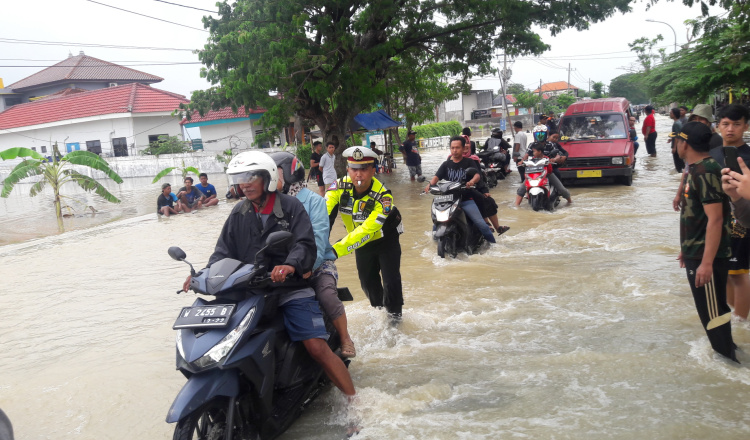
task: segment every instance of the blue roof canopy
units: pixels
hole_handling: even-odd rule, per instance
[[[402,125],[402,124],[394,120],[383,110],[379,110],[372,113],[363,113],[356,116],[350,124],[350,130],[353,132],[363,130],[369,131],[374,130],[380,130],[398,127]]]

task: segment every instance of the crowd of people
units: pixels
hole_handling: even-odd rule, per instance
[[[732,315],[746,321],[750,307],[750,235],[746,234],[750,222],[750,171],[746,165],[750,158],[750,148],[743,139],[743,134],[749,129],[750,113],[743,105],[728,105],[719,110],[716,119],[709,105],[697,105],[685,123],[681,124],[680,108],[671,109],[670,117],[674,122],[669,136],[673,151],[682,162],[674,162],[683,166],[681,181],[672,207],[680,213],[680,232],[681,248],[678,258],[681,267],[685,268],[697,311],[711,345],[715,351],[737,362],[731,328]]]

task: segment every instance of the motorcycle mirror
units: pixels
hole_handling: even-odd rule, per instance
[[[186,253],[180,248],[175,246],[168,248],[168,253],[171,258],[178,261],[183,261],[186,257]]]
[[[279,247],[289,244],[293,239],[293,234],[287,231],[278,231],[270,234],[269,235],[266,240],[266,247]]]

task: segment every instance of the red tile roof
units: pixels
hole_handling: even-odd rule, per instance
[[[95,90],[64,96],[55,97],[51,96],[37,101],[13,106],[0,113],[0,129],[8,129],[86,117],[111,114],[124,113],[170,112],[178,108],[179,104],[190,102],[184,96],[150,87],[139,83],[133,83],[120,86]]]
[[[541,88],[543,93],[546,92],[551,92],[564,90],[571,89],[580,89],[575,86],[564,81],[554,82],[550,83],[542,84]],[[539,88],[534,90],[534,94],[539,92]]]
[[[62,96],[68,96],[79,93],[83,93],[88,92],[88,90],[79,88],[66,88],[52,94],[37,98],[32,99],[32,102],[37,102],[43,100],[51,99],[56,98]]]
[[[244,108],[239,107],[236,114],[229,106],[218,110],[211,110],[202,117],[197,111],[192,114],[190,120],[184,119],[181,123],[182,125],[201,122],[225,119],[245,118],[252,114],[261,114],[265,113],[266,109],[251,109],[249,113],[245,112]]]
[[[56,84],[63,82],[88,82],[95,81],[99,82],[138,81],[144,83],[152,83],[161,82],[163,78],[85,55],[72,56],[58,63],[6,87],[17,91],[43,85]]]

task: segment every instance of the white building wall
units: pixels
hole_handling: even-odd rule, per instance
[[[180,119],[174,116],[161,114],[159,115],[141,116],[135,113],[132,119],[134,139],[129,137],[127,141],[129,146],[134,143],[134,147],[138,151],[142,150],[149,146],[148,135],[160,135],[177,136],[181,139],[183,138],[182,129],[179,123]]]
[[[204,151],[221,152],[231,148],[235,150],[246,150],[251,148],[255,139],[255,130],[259,130],[263,128],[255,121],[245,120],[233,122],[201,126],[200,130]]]
[[[17,147],[35,148],[37,152],[43,153],[43,146],[47,148],[46,154],[51,154],[52,150],[51,146],[56,142],[61,153],[65,155],[66,149],[65,144],[79,142],[81,150],[86,150],[86,141],[100,140],[102,151],[105,155],[112,152],[111,137],[132,137],[132,129],[129,116],[109,119],[89,120],[77,123],[68,123],[60,125],[45,124],[34,126],[33,128],[23,127],[0,131],[0,150]]]
[[[477,98],[476,94],[472,93],[472,94],[462,96],[463,104],[463,113],[464,121],[471,120],[471,115],[472,111],[477,109]]]

